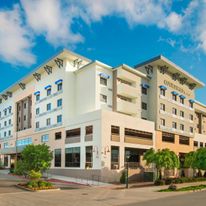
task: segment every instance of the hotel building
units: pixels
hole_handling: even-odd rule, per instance
[[[12,167],[17,159],[21,157],[21,151],[27,144],[46,144],[50,146],[54,156],[50,172],[55,174],[92,179],[96,179],[107,182],[118,181],[122,170],[125,166],[126,161],[130,162],[131,171],[141,177],[147,169],[142,158],[145,151],[151,148],[160,149],[169,148],[182,158],[184,154],[206,145],[206,106],[199,102],[195,101],[195,89],[203,87],[204,84],[164,57],[160,56],[138,65],[133,68],[123,64],[114,68],[99,61],[93,61],[67,50],[63,50],[56,55],[0,94],[0,158],[6,167]]]

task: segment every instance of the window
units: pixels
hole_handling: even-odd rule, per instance
[[[9,145],[7,141],[5,144],[4,142],[4,148],[9,148]]]
[[[27,105],[28,104],[24,103],[24,109],[26,109]]]
[[[93,133],[93,126],[92,125],[90,126],[86,126],[86,135],[92,135]]]
[[[4,122],[4,126],[7,126],[7,122],[5,120]]]
[[[8,136],[11,136],[11,130],[8,131]]]
[[[193,102],[189,102],[189,107],[192,108],[193,108]]]
[[[165,104],[161,103],[160,104],[160,110],[165,111]]]
[[[55,149],[54,152],[54,166],[57,167],[61,167],[61,149]]]
[[[57,91],[61,91],[62,89],[62,83],[58,83],[60,84],[57,84]]]
[[[40,108],[36,108],[36,114],[37,116],[40,112]]]
[[[160,89],[160,94],[161,96],[165,96],[166,92],[165,89]]]
[[[184,117],[184,112],[182,111],[180,111],[180,116],[183,117]]]
[[[56,132],[55,135],[55,140],[57,140],[61,139],[62,135],[62,133],[60,132]]]
[[[193,127],[190,127],[190,133],[193,133]]]
[[[62,115],[58,115],[57,118],[57,123],[62,123]]]
[[[11,119],[9,119],[9,125],[11,125]]]
[[[100,94],[100,100],[101,102],[105,102],[106,104],[107,100],[107,96],[102,94]]]
[[[100,77],[100,84],[106,86],[107,86],[107,79],[103,78],[104,77]]]
[[[4,133],[4,137],[8,136],[7,135],[6,130]]]
[[[142,102],[142,108],[143,110],[147,110],[147,104],[144,102]]]
[[[112,124],[111,129],[111,134],[114,135],[118,135],[119,137],[120,133],[120,127],[118,126],[113,126]]]
[[[47,119],[46,120],[46,124],[48,127],[51,123],[51,119],[49,118]]]
[[[7,110],[5,108],[4,113],[5,117],[7,114]]]
[[[57,102],[57,107],[61,107],[62,105],[62,99],[58,99]]]
[[[51,109],[51,103],[48,103],[47,106],[47,111],[50,111]]]
[[[160,124],[163,126],[165,126],[165,119],[160,118],[162,119],[160,119]]]
[[[142,94],[148,95],[147,94],[147,88],[143,87],[142,86],[141,92],[142,90]]]
[[[177,129],[177,123],[176,122],[172,122],[172,127],[173,129]]]
[[[37,94],[36,97],[36,101],[39,101],[40,99],[40,94]]]
[[[173,115],[177,115],[177,109],[176,108],[172,108],[172,113]]]
[[[117,146],[112,146],[111,149],[111,169],[115,170],[116,168],[116,170],[119,169],[119,147]]]
[[[177,95],[176,94],[172,94],[172,100],[177,101]]]
[[[12,109],[10,105],[9,110],[9,114],[11,114],[11,111]]]
[[[41,142],[48,142],[49,140],[49,135],[47,133],[46,135],[42,135],[41,138]]]
[[[16,141],[16,145],[18,146],[22,146],[32,144],[32,139],[30,136],[29,138],[21,139]]]
[[[75,147],[71,148],[66,148],[65,151],[65,167],[80,167],[80,147]]]
[[[189,145],[190,143],[190,138],[185,136],[179,136],[179,144]]]
[[[88,168],[92,168],[93,166],[93,147],[91,146],[87,146],[86,149],[85,153],[86,151],[86,159],[85,168],[87,169]]]
[[[163,132],[162,133],[162,140],[163,142],[167,142],[174,143],[175,141],[175,135],[171,133]]]
[[[182,124],[180,124],[180,130],[183,131],[184,131],[184,125]]]
[[[153,136],[152,133],[142,131],[133,129],[125,128],[125,136],[133,137],[134,138],[138,138],[149,139],[151,140]]]
[[[47,91],[47,96],[50,96],[51,94],[51,88],[48,88]]]
[[[79,128],[75,129],[67,130],[66,133],[66,138],[70,138],[77,137],[81,136],[81,129]]]
[[[36,122],[36,128],[39,128],[39,122]]]
[[[193,115],[191,114],[190,113],[189,118],[192,122],[193,120]]]
[[[26,121],[26,115],[24,115],[24,121]]]
[[[200,142],[200,147],[203,147],[203,142]]]
[[[194,147],[198,147],[198,141],[194,141]]]
[[[180,98],[180,103],[183,104],[184,104],[184,98]]]

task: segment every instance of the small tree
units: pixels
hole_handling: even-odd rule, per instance
[[[156,167],[159,179],[162,179],[162,169],[172,169],[179,168],[180,164],[179,159],[176,154],[168,149],[158,150],[156,153],[153,149],[149,149],[145,154],[143,159],[146,160],[147,164],[149,164],[154,163]]]
[[[201,170],[202,170],[206,171],[206,148],[199,148],[195,153],[195,164],[194,164],[197,169],[199,169],[199,174],[201,175],[200,169]]]
[[[44,144],[39,144],[41,145],[27,145],[23,150],[21,154],[22,158],[22,163],[21,163],[24,170],[27,174],[31,171],[39,172],[43,172],[50,168],[52,159],[53,159],[53,155],[51,151],[49,150],[49,146],[48,146]]]
[[[196,153],[192,151],[193,152],[190,152],[185,155],[184,166],[186,168],[190,168],[195,169],[196,167]]]

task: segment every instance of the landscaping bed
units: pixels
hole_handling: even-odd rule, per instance
[[[177,184],[186,183],[201,182],[206,181],[206,178],[205,177],[201,177],[191,178],[184,177],[180,178],[168,178],[160,180],[159,179],[154,182],[155,185],[157,186],[164,185]]]
[[[56,187],[50,182],[45,181],[41,180],[32,180],[26,183],[21,183],[17,185],[17,187],[30,191],[41,191],[50,190],[48,191],[54,190],[58,190],[60,189]]]
[[[159,190],[158,192],[179,192],[194,191],[192,192],[206,190],[206,185],[200,184],[202,185],[197,185],[184,187],[180,188],[174,189],[176,187],[171,188],[173,187],[170,187],[166,189]]]

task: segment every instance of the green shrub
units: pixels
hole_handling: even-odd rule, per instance
[[[27,185],[29,188],[38,188],[38,181],[34,180],[32,180],[28,182]]]
[[[163,180],[157,179],[156,181],[155,179],[154,185],[158,186],[165,185],[165,181]]]
[[[165,180],[165,185],[169,185],[173,183],[174,179],[172,178],[168,178],[166,179]]]
[[[126,172],[127,171],[123,170],[120,178],[120,182],[121,184],[125,184],[126,182]]]
[[[28,173],[30,179],[40,179],[42,175],[41,172],[32,170]]]
[[[14,173],[17,175],[25,175],[23,164],[21,160],[20,160],[18,161],[17,162],[15,170],[14,168]]]

